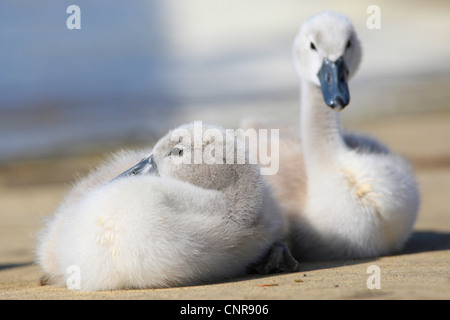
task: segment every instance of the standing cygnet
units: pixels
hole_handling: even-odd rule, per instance
[[[350,21],[342,15],[330,12],[324,12],[306,21],[295,40],[293,51],[294,64],[301,81],[300,135],[286,135],[280,142],[280,169],[278,175],[268,176],[280,205],[290,220],[294,256],[300,260],[325,260],[372,257],[394,253],[401,249],[411,234],[419,206],[419,194],[413,172],[409,164],[375,139],[360,135],[342,133],[339,112],[350,102],[347,80],[355,74],[361,59],[361,47],[355,31]],[[246,127],[255,126],[247,122]]]
[[[99,169],[77,184],[43,231],[38,246],[38,261],[45,273],[47,284],[65,285],[71,275],[73,265],[79,272],[79,289],[86,291],[109,290],[133,288],[155,288],[206,283],[242,274],[251,267],[268,271],[272,269],[296,270],[297,264],[286,249],[278,244],[285,232],[285,221],[261,176],[258,165],[249,164],[248,154],[240,141],[220,128],[203,124],[200,130],[196,132],[195,125],[189,123],[170,132],[157,143],[150,154],[138,161],[138,152],[123,152]],[[238,164],[236,154],[242,150],[245,157],[245,164]]]

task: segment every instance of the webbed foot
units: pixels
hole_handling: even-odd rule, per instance
[[[293,257],[289,249],[285,243],[277,241],[272,246],[269,250],[266,256],[259,262],[251,268],[258,273],[264,274],[273,273],[299,272],[299,264],[297,260]]]
[[[50,279],[50,275],[46,273],[42,275],[39,278],[39,285],[43,286],[48,284]]]

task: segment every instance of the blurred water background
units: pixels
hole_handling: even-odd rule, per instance
[[[302,22],[308,17],[326,9],[343,13],[353,21],[363,45],[364,55],[360,70],[350,84],[352,102],[342,115],[347,122],[408,112],[423,112],[450,107],[450,1],[384,1],[216,0],[121,0],[36,0],[1,0],[0,8],[0,164],[20,160],[51,157],[149,143],[177,125],[195,120],[220,124],[228,128],[237,128],[242,117],[255,116],[297,122],[299,94],[297,77],[293,69],[291,58],[292,42]],[[66,27],[67,7],[74,4],[81,8],[81,30],[70,30]],[[370,30],[365,24],[370,14],[365,11],[374,3],[381,9],[381,29]]]

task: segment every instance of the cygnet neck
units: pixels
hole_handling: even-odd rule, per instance
[[[320,87],[308,81],[302,79],[300,86],[301,96],[300,117],[302,146],[304,153],[304,159],[307,172],[312,174],[327,171],[327,169],[333,169],[341,152],[346,148],[342,135],[341,124],[339,112],[334,110],[325,104]]]
[[[252,226],[259,217],[258,211],[259,213],[262,203],[263,186],[259,174],[259,167],[253,165],[235,164],[235,181],[223,190],[228,206],[228,210],[230,214],[229,218],[240,226],[245,227]]]

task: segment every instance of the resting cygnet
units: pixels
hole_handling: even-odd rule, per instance
[[[238,164],[236,154],[245,148],[242,142],[218,127],[203,124],[200,133],[200,141],[192,123],[175,129],[159,140],[149,155],[138,161],[140,152],[122,152],[77,184],[42,232],[38,247],[38,261],[45,273],[44,282],[64,286],[71,275],[70,271],[73,266],[79,271],[79,289],[86,291],[182,286],[212,282],[243,274],[251,268],[264,272],[277,271],[293,271],[297,269],[297,263],[290,255],[285,246],[280,244],[285,232],[285,223],[279,210],[260,174],[258,165],[249,164],[248,153],[244,150],[246,164]]]

